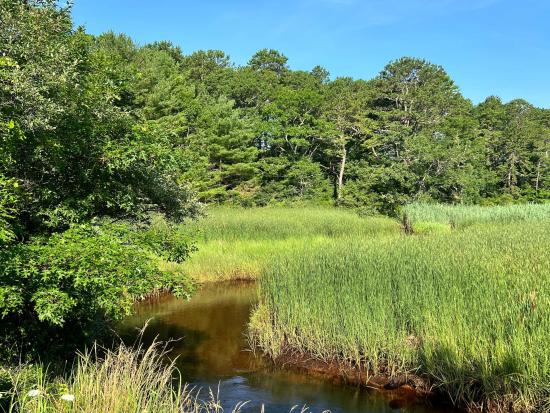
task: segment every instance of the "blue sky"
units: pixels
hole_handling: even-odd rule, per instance
[[[332,76],[349,76],[366,79],[373,78],[390,60],[405,56],[421,57],[443,66],[460,87],[464,95],[476,103],[493,94],[501,96],[505,101],[521,97],[540,107],[550,108],[550,0],[281,0],[277,1],[247,0],[155,0],[75,0],[73,15],[76,23],[85,25],[89,32],[96,34],[109,30],[126,33],[141,44],[158,40],[170,40],[188,53],[198,49],[220,49],[229,54],[236,64],[245,64],[253,53],[262,48],[274,48],[287,55],[291,68],[308,70],[318,64],[328,69]]]

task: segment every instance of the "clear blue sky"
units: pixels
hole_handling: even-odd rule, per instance
[[[465,96],[477,103],[492,94],[501,96],[505,101],[521,97],[540,107],[550,108],[550,0],[241,0],[75,0],[73,15],[76,23],[84,25],[90,33],[97,34],[109,30],[126,33],[141,44],[158,40],[170,40],[188,53],[198,49],[220,49],[229,54],[236,64],[245,64],[253,53],[262,48],[274,48],[287,55],[291,68],[308,70],[318,64],[328,69],[332,76],[350,76],[367,79],[376,75],[388,61],[404,56],[422,57],[443,66],[457,83]]]

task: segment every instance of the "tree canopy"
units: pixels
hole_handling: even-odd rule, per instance
[[[332,202],[373,212],[392,213],[407,201],[420,200],[456,203],[498,203],[548,200],[549,109],[539,109],[520,99],[505,104],[495,96],[476,106],[462,96],[459,89],[443,68],[425,60],[405,57],[389,63],[374,79],[330,78],[328,71],[317,65],[310,72],[290,69],[285,55],[274,49],[259,50],[245,66],[234,65],[227,54],[219,50],[196,51],[188,55],[167,40],[139,46],[126,35],[109,32],[95,37],[72,25],[70,8],[62,8],[55,0],[27,1],[2,1],[0,40],[0,178],[2,239],[44,230],[55,231],[97,216],[140,218],[154,209],[176,219],[193,214],[197,200],[207,203],[233,203],[245,205],[264,205],[275,202]]]

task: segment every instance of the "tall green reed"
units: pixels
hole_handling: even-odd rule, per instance
[[[510,224],[515,222],[536,221],[550,220],[550,203],[544,204],[531,204],[496,206],[460,205],[414,203],[406,206],[403,211],[404,219],[408,220],[413,226],[424,223],[436,223],[448,225],[457,228],[464,227],[475,224],[486,223]]]
[[[372,371],[414,372],[422,374],[459,404],[513,406],[517,411],[548,410],[550,399],[550,221],[516,223],[507,225],[479,224],[467,230],[424,237],[398,236],[386,238],[352,238],[344,240],[328,240],[322,245],[305,245],[272,259],[260,280],[261,306],[251,320],[251,332],[257,344],[274,357],[288,350],[304,352],[317,357],[367,363]]]

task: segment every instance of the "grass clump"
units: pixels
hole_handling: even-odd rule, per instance
[[[366,364],[370,370],[394,373],[413,372],[424,377],[458,404],[485,409],[491,408],[509,411],[550,411],[550,253],[550,221],[533,222],[529,220],[505,225],[476,225],[464,230],[419,237],[400,236],[368,239],[329,240],[323,246],[305,245],[273,258],[260,280],[260,306],[251,321],[251,334],[256,343],[274,358],[287,351],[304,353],[319,358]]]
[[[98,358],[96,350],[79,355],[73,372],[67,379],[57,378],[52,380],[44,366],[22,366],[10,371],[12,389],[4,396],[9,398],[5,411],[9,413],[21,412],[30,413],[61,412],[65,413],[76,412],[151,413],[205,413],[222,411],[216,396],[210,391],[207,401],[200,400],[198,393],[187,388],[181,381],[173,362],[167,364],[164,351],[158,342],[147,348],[132,348],[122,345],[116,350],[108,351],[102,356]],[[239,411],[241,405],[237,405],[233,412]]]
[[[274,254],[284,254],[300,247],[305,244],[316,245],[320,248],[329,240],[334,239],[367,238],[375,236],[393,236],[400,233],[399,223],[388,218],[362,218],[353,212],[334,208],[309,207],[295,208],[268,207],[254,209],[212,208],[205,219],[189,224],[186,229],[197,238],[197,251],[187,261],[182,264],[183,270],[199,281],[216,281],[240,279],[255,279],[259,277]]]
[[[420,203],[414,203],[406,206],[403,212],[403,217],[412,227],[413,231],[417,231],[421,232],[426,226],[436,224],[449,225],[454,228],[461,228],[476,224],[490,223],[503,225],[518,222],[550,220],[550,203],[542,204],[530,204],[497,206],[457,205]]]
[[[415,223],[413,230],[415,234],[423,234],[427,235],[436,234],[448,233],[452,231],[452,227],[450,224],[442,222],[431,222],[421,221]]]

